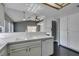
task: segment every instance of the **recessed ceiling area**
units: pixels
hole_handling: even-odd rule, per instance
[[[79,12],[79,8],[76,6],[79,5],[79,3],[70,3],[70,4],[68,3],[63,4],[63,3],[55,3],[56,4],[62,5],[63,7],[60,10],[57,10],[55,8],[51,8],[50,6],[45,5],[44,3],[3,3],[5,7],[5,12],[8,14],[8,16],[10,16],[15,22],[18,22],[18,21],[23,21],[23,17],[24,17],[24,15],[23,12],[25,12],[25,17],[26,17],[26,20],[29,16],[33,16],[36,15],[36,16],[43,16],[47,18],[51,18],[52,19],[52,18],[58,18],[62,16],[66,16],[71,14],[78,13]],[[54,4],[54,3],[51,3],[51,4]],[[68,6],[67,4],[69,4]],[[47,3],[50,4],[50,3]],[[67,5],[67,6],[66,6]],[[64,6],[65,6],[65,7]],[[60,7],[59,8],[60,8]]]
[[[49,6],[50,7],[54,8],[58,10],[62,9],[64,7],[69,5],[71,3],[44,3],[44,4]]]

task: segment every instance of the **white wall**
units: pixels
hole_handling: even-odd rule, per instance
[[[59,42],[60,36],[60,19],[58,18],[53,18],[55,17],[51,18],[53,17],[49,18],[43,19],[45,20],[37,25],[41,25],[41,32],[45,32],[50,34],[51,36],[52,34],[52,30],[51,32],[52,25],[52,21],[56,21],[57,25],[57,32],[56,41]]]
[[[42,29],[41,27],[41,32],[45,32],[50,33],[51,36],[52,31],[51,33],[52,23],[53,19],[55,21],[57,20],[55,19],[51,17],[52,18],[48,18],[44,19],[44,21],[38,24],[41,25]]]
[[[4,8],[2,4],[0,2],[0,26],[4,26],[4,19],[5,21],[4,14]]]

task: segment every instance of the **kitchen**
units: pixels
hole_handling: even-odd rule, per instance
[[[78,26],[79,22],[78,17],[79,19],[79,3],[63,3],[65,4],[57,3],[51,3],[53,4],[47,3],[0,3],[0,56],[52,56],[50,55],[54,56],[55,50],[55,42],[57,43],[58,47],[64,47],[66,49],[72,49],[72,50],[77,52],[77,53],[79,52],[78,41],[79,43],[78,37],[79,39],[78,33],[79,35],[78,31],[79,27]],[[67,54],[64,50],[61,54],[61,51],[60,54],[68,56],[69,55],[74,55],[72,54]],[[76,54],[78,55],[79,55],[79,54]],[[53,24],[54,23],[56,24]],[[53,26],[54,25],[56,26]]]

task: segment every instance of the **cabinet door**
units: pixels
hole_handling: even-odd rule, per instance
[[[43,40],[42,43],[42,54],[43,56],[47,56],[53,54],[53,48],[54,50],[53,43],[53,39],[49,39],[47,40]]]
[[[65,31],[61,31],[60,36],[60,44],[67,47],[68,43],[67,36],[67,32]]]
[[[67,46],[68,45],[67,41],[68,39],[67,38],[68,34],[67,36],[68,30],[68,21],[67,17],[64,17],[60,19],[60,44],[64,46]]]
[[[79,23],[79,13],[72,15],[69,16],[69,31],[79,31],[79,25],[78,27]]]
[[[10,56],[28,56],[28,49],[27,48],[25,49],[20,48],[22,49],[16,49],[16,51],[14,51],[10,52]]]
[[[74,50],[79,51],[79,13],[72,15],[69,16],[69,34],[68,39],[70,40],[69,43],[70,46],[69,47]]]
[[[40,51],[41,51],[41,47],[38,47],[41,46],[41,41],[40,40],[39,41],[33,41],[33,42],[31,41],[31,42],[25,42],[25,43],[10,44],[9,46],[10,55],[13,55],[13,56],[27,56],[27,55],[31,55],[32,56],[32,55],[35,55],[36,56],[36,55],[41,55],[41,52]],[[38,46],[38,45],[40,45]],[[33,47],[34,46],[34,47]]]
[[[69,37],[70,41],[69,44],[70,46],[69,45],[70,48],[75,50],[78,51],[79,51],[79,32],[69,32]]]
[[[60,20],[60,31],[67,31],[67,29],[68,17],[62,17]]]
[[[37,46],[29,48],[29,56],[41,56],[41,46]]]
[[[7,47],[3,48],[4,49],[0,52],[0,56],[7,56]]]

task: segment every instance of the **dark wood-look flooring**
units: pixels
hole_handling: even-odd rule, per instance
[[[66,48],[62,46],[58,46],[57,42],[55,42],[54,45],[54,54],[51,56],[79,56],[79,53],[76,52]]]

